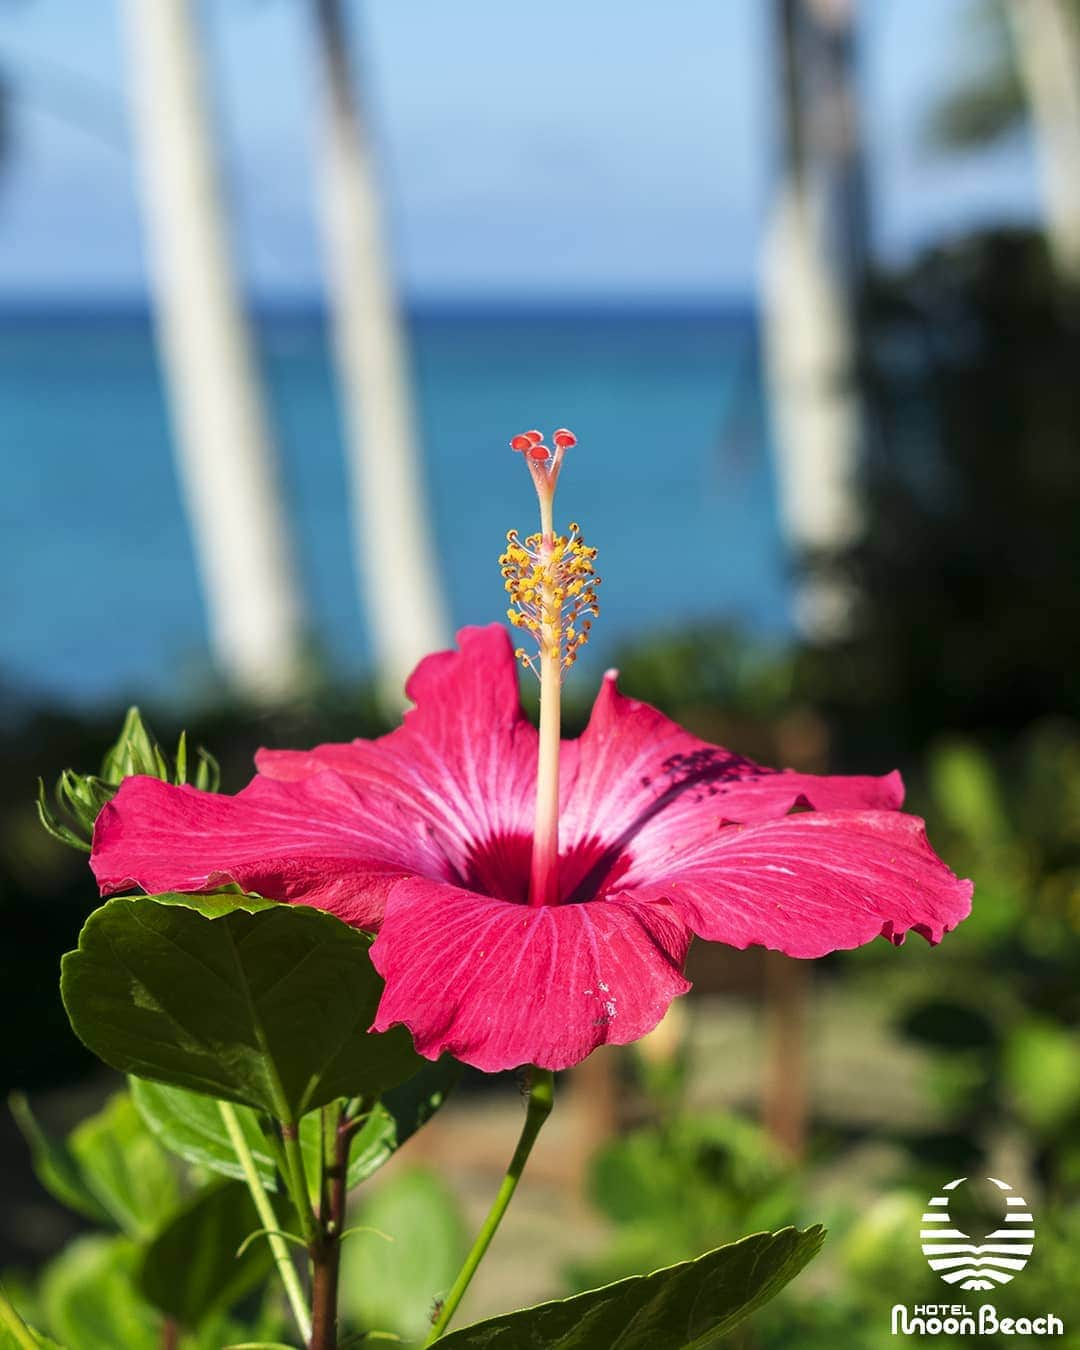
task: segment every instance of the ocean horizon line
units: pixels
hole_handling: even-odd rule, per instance
[[[695,297],[645,294],[633,296],[558,296],[408,297],[403,308],[408,320],[503,321],[555,320],[560,318],[595,319],[750,321],[757,319],[757,300],[749,295]],[[25,295],[0,297],[0,322],[150,321],[153,310],[146,296],[61,297]],[[299,297],[257,297],[249,301],[248,312],[254,320],[327,321],[328,310],[322,296]]]

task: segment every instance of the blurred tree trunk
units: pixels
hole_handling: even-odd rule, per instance
[[[446,644],[447,632],[441,582],[433,546],[409,374],[407,349],[383,238],[375,166],[365,130],[341,0],[314,0],[324,87],[323,230],[334,346],[346,421],[357,564],[372,634],[377,673],[385,702],[400,708],[404,678],[423,655]]]
[[[233,268],[222,188],[218,174],[193,0],[123,0],[131,90],[159,351],[169,396],[179,474],[194,537],[215,659],[226,678],[247,696],[270,701],[292,693],[301,674],[304,636],[301,597],[295,570],[289,523],[281,494],[276,453],[262,399],[254,351]]]
[[[859,537],[865,521],[858,480],[865,435],[864,408],[859,384],[858,297],[867,248],[864,180],[855,91],[855,0],[774,0],[781,123],[778,188],[763,261],[762,320],[764,349],[782,523],[799,568],[795,618],[804,634],[817,643],[831,643],[851,633],[857,596],[841,568],[842,552]],[[763,1119],[773,1138],[795,1155],[804,1147],[808,1114],[805,1038],[808,1006],[808,966],[770,951],[765,959],[766,1044],[763,1071]]]
[[[1059,275],[1073,285],[1080,283],[1080,26],[1075,5],[1067,0],[1005,0],[1020,74],[1029,108],[1042,187],[1048,245]]]
[[[863,418],[857,378],[856,292],[865,257],[865,214],[862,164],[855,105],[854,74],[854,0],[774,0],[782,119],[779,181],[763,259],[762,315],[764,351],[782,521],[791,550],[802,565],[795,614],[802,632],[816,641],[830,641],[850,630],[854,598],[848,583],[831,561],[860,534],[863,516],[855,479],[863,440]]]

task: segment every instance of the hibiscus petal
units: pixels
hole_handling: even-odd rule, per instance
[[[561,820],[561,837],[567,854],[581,858],[601,852],[606,860],[584,876],[572,862],[564,867],[564,897],[586,898],[613,885],[625,866],[625,850],[643,841],[658,849],[677,844],[682,847],[715,833],[717,817],[746,824],[784,816],[798,805],[818,810],[859,809],[896,810],[903,801],[903,784],[898,772],[880,777],[819,776],[771,769],[693,736],[650,705],[620,694],[614,672],[607,672],[586,730],[576,744],[578,753],[573,782]]]
[[[607,672],[586,729],[578,742],[579,758],[574,791],[569,800],[563,822],[566,839],[602,836],[629,840],[655,820],[683,837],[697,814],[712,822],[718,813],[732,821],[751,822],[785,815],[797,804],[820,810],[853,809],[897,810],[903,802],[903,783],[897,772],[881,777],[820,776],[771,769],[693,736],[649,704],[622,695],[616,686],[616,672]]]
[[[380,1032],[401,1021],[410,1029],[419,1053],[433,1059],[445,1051],[486,1073],[528,1064],[561,1070],[580,1061],[601,1044],[633,1042],[655,1026],[674,997],[691,987],[680,973],[691,936],[669,907],[625,897],[614,903],[599,902],[537,908],[507,903],[455,887],[413,879],[398,882],[389,896],[384,923],[370,955],[387,983],[373,1028]]]
[[[468,875],[471,855],[490,841],[531,831],[534,806],[537,732],[521,710],[516,662],[507,631],[497,624],[481,628],[463,628],[458,635],[459,649],[436,653],[421,661],[407,683],[406,692],[415,703],[399,729],[379,739],[323,745],[307,752],[260,749],[256,758],[258,770],[271,778],[296,781],[331,767],[384,799],[417,814],[438,832],[443,846],[461,877]]]
[[[417,822],[384,802],[372,807],[354,785],[336,773],[325,772],[307,780],[285,783],[258,777],[236,796],[210,793],[141,776],[126,778],[113,800],[103,808],[95,825],[91,866],[104,895],[136,887],[151,893],[171,890],[197,892],[232,883],[271,899],[302,902],[331,911],[349,923],[368,928],[380,921],[386,893],[395,880],[422,860],[431,875],[448,874],[445,861]]]
[[[934,944],[970,912],[972,883],[957,878],[930,847],[922,820],[898,812],[803,812],[749,826],[724,826],[715,813],[712,839],[699,838],[692,847],[635,848],[633,862],[622,882],[631,894],[669,901],[693,931],[704,938],[742,948],[756,943],[801,958],[817,958],[831,951],[856,947],[882,935],[898,942],[912,929]]]

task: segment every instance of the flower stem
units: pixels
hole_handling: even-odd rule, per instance
[[[4,1290],[0,1286],[0,1326],[6,1328],[16,1344],[24,1350],[39,1350],[39,1343],[8,1298]]]
[[[524,1124],[512,1158],[491,1208],[457,1277],[442,1306],[425,1346],[430,1346],[444,1334],[494,1236],[514,1194],[528,1158],[544,1123],[552,1110],[554,1098],[554,1077],[552,1071],[533,1067],[530,1072],[531,1076],[528,1105]]]
[[[239,1123],[234,1107],[230,1103],[219,1101],[218,1106],[231,1144],[240,1163],[260,1221],[268,1231],[267,1239],[293,1315],[302,1337],[306,1340],[311,1331],[311,1320],[297,1271],[284,1240],[277,1231],[279,1227],[273,1206],[260,1178],[252,1154]]]

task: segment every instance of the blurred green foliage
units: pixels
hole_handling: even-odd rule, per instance
[[[590,1194],[594,1203],[615,1225],[615,1238],[600,1258],[578,1264],[569,1273],[572,1286],[581,1290],[692,1257],[705,1248],[749,1232],[777,1229],[792,1220],[796,1185],[790,1168],[757,1127],[729,1115],[680,1115],[610,1141],[592,1162]]]

